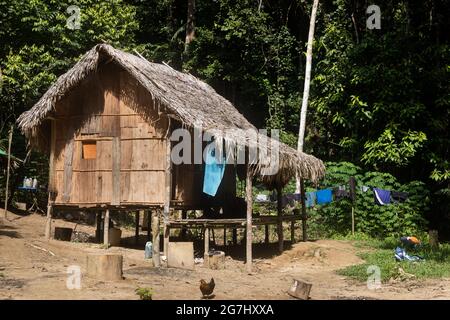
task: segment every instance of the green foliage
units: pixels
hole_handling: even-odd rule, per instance
[[[106,42],[129,51],[135,49],[154,62],[166,62],[176,69],[187,71],[206,81],[227,98],[257,127],[279,129],[281,140],[296,148],[300,108],[302,97],[306,45],[311,7],[311,1],[262,1],[246,0],[196,1],[195,38],[185,51],[185,32],[187,0],[114,0],[108,1],[86,0],[18,0],[14,1],[0,0],[0,66],[2,74],[0,100],[0,138],[5,138],[8,125],[36,102],[54,80],[78,60],[83,53],[99,42]],[[449,37],[442,30],[449,30],[450,3],[442,0],[420,4],[413,0],[382,1],[382,30],[370,30],[365,27],[367,2],[360,0],[322,0],[320,4],[316,22],[311,90],[306,124],[305,151],[327,161],[340,161],[345,168],[330,168],[356,171],[361,181],[404,187],[419,193],[423,185],[408,185],[406,181],[426,181],[429,190],[447,190],[449,181],[450,57]],[[428,205],[420,206],[414,201],[394,206],[374,209],[365,205],[372,199],[366,194],[358,197],[357,227],[370,234],[395,233],[397,228],[414,228],[423,223],[419,219]],[[344,200],[329,207],[328,217],[319,216],[329,224],[336,223],[336,232],[345,233],[348,229],[350,203]],[[32,154],[29,162],[14,173],[13,184],[36,171],[46,180],[45,157]],[[78,31],[67,28],[68,5],[78,5],[81,11],[81,27]],[[26,141],[16,129],[12,153],[20,158],[26,158]],[[331,179],[342,182],[347,176],[331,171]],[[391,175],[369,175],[370,170],[383,171]],[[381,227],[375,227],[378,217],[382,222]],[[293,191],[294,185],[290,184],[285,191]],[[346,165],[345,160],[354,163],[354,167]],[[5,184],[0,176],[0,189]]]
[[[342,185],[348,185],[349,177],[354,176],[357,182],[357,191],[355,207],[355,231],[375,237],[398,236],[405,234],[412,234],[422,231],[427,224],[425,216],[429,203],[429,192],[423,183],[415,181],[404,184],[399,183],[395,177],[388,173],[370,172],[364,172],[359,167],[347,162],[338,163],[328,162],[326,178],[320,186],[324,188]],[[309,210],[311,231],[317,236],[336,236],[336,234],[345,235],[351,231],[351,219],[352,203],[350,199],[341,199]],[[362,186],[376,187],[391,190],[409,192],[408,200],[404,202],[382,206],[375,204],[372,190],[363,193]]]
[[[136,294],[140,297],[141,300],[152,300],[153,293],[153,289],[151,288],[140,288],[140,287],[135,290]]]
[[[395,279],[402,278],[402,273],[400,273],[399,268],[403,269],[406,273],[413,275],[418,279],[427,278],[440,278],[450,276],[450,245],[447,244],[441,245],[439,249],[432,249],[426,244],[415,250],[407,251],[411,255],[417,255],[424,258],[424,261],[415,262],[407,261],[397,262],[394,257],[394,249],[401,244],[398,239],[389,238],[385,241],[375,240],[373,239],[369,242],[365,242],[363,247],[365,251],[361,251],[359,255],[366,261],[362,264],[347,267],[338,271],[339,274],[351,277],[361,281],[367,281],[368,277],[367,268],[372,265],[379,266],[381,273],[380,275],[382,282],[386,282],[392,278]]]
[[[399,166],[406,166],[411,158],[412,158],[427,139],[424,132],[409,131],[402,137],[400,142],[396,143],[394,134],[390,128],[384,131],[378,139],[377,141],[367,141],[364,145],[366,151],[362,157],[362,159],[366,164],[370,164],[376,166],[376,164],[391,163]]]

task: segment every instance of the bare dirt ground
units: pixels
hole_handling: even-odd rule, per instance
[[[295,278],[305,280],[312,283],[311,299],[450,299],[450,279],[445,279],[420,281],[416,280],[393,284],[383,284],[381,289],[369,290],[365,283],[358,282],[336,274],[337,269],[363,262],[356,254],[357,250],[349,241],[322,240],[296,244],[281,255],[255,259],[255,272],[250,275],[245,272],[245,264],[239,259],[226,258],[226,270],[211,270],[199,265],[192,271],[168,268],[153,268],[150,262],[143,259],[144,251],[130,248],[116,247],[110,248],[107,252],[118,252],[124,256],[124,280],[113,282],[101,282],[82,275],[82,289],[69,290],[66,285],[68,265],[80,265],[82,274],[85,270],[86,253],[106,251],[97,244],[89,243],[63,242],[54,240],[46,241],[43,236],[45,218],[39,215],[20,216],[9,213],[9,221],[0,222],[0,299],[139,299],[134,290],[138,287],[152,287],[154,292],[153,299],[200,299],[199,280],[214,277],[216,284],[215,299],[293,299],[286,293]],[[76,230],[94,234],[94,228],[86,225],[78,225]],[[74,227],[75,223],[58,220],[54,220],[53,226],[67,226]]]

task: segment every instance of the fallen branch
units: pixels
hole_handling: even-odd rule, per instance
[[[43,248],[33,244],[29,244],[30,246],[34,248],[48,253],[53,256],[55,256],[55,254],[51,251],[47,249]]]

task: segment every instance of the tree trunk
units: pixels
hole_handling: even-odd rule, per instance
[[[186,27],[185,52],[186,51],[187,51],[189,45],[195,37],[195,0],[188,0],[187,18]]]
[[[12,124],[9,132],[8,147],[7,170],[6,185],[5,191],[5,195],[4,212],[4,218],[7,220],[8,197],[9,180],[10,176],[11,154],[11,150],[13,131],[14,128]]]
[[[301,109],[299,130],[298,145],[297,149],[299,152],[303,152],[304,138],[305,134],[306,118],[308,103],[311,76],[312,54],[314,35],[315,24],[316,16],[319,0],[314,0],[310,21],[310,25],[308,38],[307,51],[307,55],[305,75],[305,79],[303,97]],[[296,183],[296,192],[300,193],[300,178],[298,175]]]

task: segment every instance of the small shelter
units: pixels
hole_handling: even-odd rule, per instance
[[[271,138],[257,139],[261,135],[249,136],[247,132],[256,130],[230,102],[218,94],[212,87],[189,74],[179,72],[164,64],[151,63],[143,57],[124,52],[106,44],[99,44],[92,48],[67,72],[61,76],[56,81],[33,107],[19,117],[18,124],[32,146],[49,154],[49,204],[47,218],[46,236],[50,235],[51,212],[53,208],[104,211],[105,227],[109,220],[109,210],[151,210],[153,216],[151,220],[159,225],[158,217],[162,217],[164,228],[164,252],[166,253],[171,228],[182,228],[201,225],[205,230],[205,251],[209,242],[207,238],[209,227],[241,227],[252,230],[252,180],[256,175],[271,189],[277,189],[280,199],[282,187],[295,175],[315,181],[324,175],[325,169],[322,161],[310,155],[298,152],[290,147]],[[246,153],[244,163],[234,161],[226,165],[225,172],[216,197],[206,196],[202,191],[205,164],[174,164],[171,160],[171,152],[175,142],[170,139],[175,129],[185,128],[194,134],[197,127],[212,134],[215,139],[242,146]],[[277,153],[278,171],[267,173],[264,157],[248,157],[252,148],[258,149],[260,153]],[[170,213],[174,210],[203,210],[210,213],[205,219],[174,219]],[[236,174],[246,178],[246,201],[236,198]],[[247,231],[247,262],[251,269],[251,253],[252,233]],[[223,208],[229,215],[218,216],[214,208]],[[159,227],[155,229],[154,240],[158,241]],[[280,215],[275,222],[280,228],[282,220]],[[206,144],[201,143],[202,150]]]

